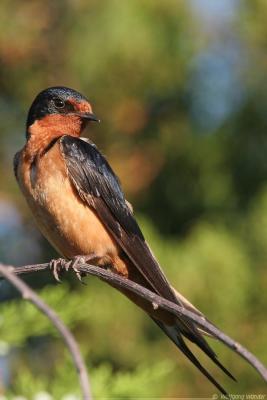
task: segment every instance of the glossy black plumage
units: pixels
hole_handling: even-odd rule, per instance
[[[69,175],[80,195],[90,205],[94,207],[97,213],[104,224],[119,243],[121,247],[154,289],[158,293],[172,301],[177,301],[176,297],[173,293],[171,288],[145,241],[142,233],[138,225],[125,201],[124,195],[121,189],[119,181],[104,157],[98,150],[95,145],[91,144],[80,139],[68,136],[63,136],[60,140],[62,151],[64,155]]]
[[[61,140],[61,145],[65,155],[68,168],[71,176],[79,187],[82,192],[90,194],[97,198],[101,198],[116,218],[119,224],[128,232],[137,235],[144,240],[141,230],[133,217],[130,209],[125,201],[124,195],[121,189],[119,180],[112,170],[105,158],[98,150],[95,145],[84,141],[78,138],[74,138],[69,136],[64,136]]]
[[[143,276],[153,290],[167,299],[177,304],[182,305],[173,292],[159,265],[146,242],[140,229],[125,201],[124,195],[121,189],[119,181],[106,160],[98,150],[94,144],[67,135],[60,138],[60,143],[63,155],[66,163],[69,176],[80,196],[89,206],[94,207],[102,222],[110,232],[121,248]],[[198,345],[227,375],[234,379],[233,377],[216,358],[216,355],[195,326],[184,317],[182,318],[177,318],[180,332],[187,338]],[[176,344],[180,349],[195,365],[206,377],[212,381],[222,393],[226,393],[223,389],[196,359],[183,340],[181,335],[178,332]],[[168,334],[159,320],[155,322]]]
[[[36,120],[40,119],[49,114],[67,113],[75,110],[72,104],[67,101],[71,98],[79,102],[84,101],[88,101],[86,98],[76,91],[72,89],[58,86],[59,87],[52,87],[44,90],[39,93],[34,100],[29,110],[26,124],[28,128]],[[61,109],[57,108],[54,102],[55,99],[59,99],[65,102],[65,106]]]

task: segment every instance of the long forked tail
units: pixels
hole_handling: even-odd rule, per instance
[[[186,344],[181,334],[179,327],[174,325],[172,326],[167,325],[160,321],[154,318],[152,318],[154,321],[165,333],[175,344],[180,350],[198,369],[221,393],[227,396],[227,392],[225,390],[210,374],[202,365],[195,356]],[[220,363],[216,357],[216,354],[212,351],[210,347],[204,347],[195,342],[222,371],[228,376],[234,380],[236,380],[230,372]]]

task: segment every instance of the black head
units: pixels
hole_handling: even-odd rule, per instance
[[[35,120],[39,120],[47,115],[52,114],[64,114],[75,113],[88,120],[99,121],[92,113],[87,110],[82,114],[79,109],[79,105],[84,104],[88,104],[90,111],[91,107],[89,101],[82,95],[76,91],[72,89],[65,87],[51,87],[40,92],[36,97],[31,106],[29,110],[27,121],[27,128],[34,123]]]

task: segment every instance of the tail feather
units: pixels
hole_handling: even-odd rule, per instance
[[[179,292],[173,287],[172,288],[172,289],[175,294],[177,298],[179,303],[186,309],[194,313],[198,316],[203,318],[203,320],[206,320],[206,318],[204,314],[198,309],[187,299]],[[197,329],[200,333],[205,335],[206,336],[214,338],[214,336],[209,332],[202,327],[197,326]]]
[[[197,344],[205,353],[208,357],[210,357],[217,366],[227,375],[232,379],[236,381],[235,377],[223,366],[217,358],[217,356],[208,344],[201,335],[193,336],[195,335],[187,335],[189,334],[185,335],[193,342]],[[203,318],[203,320],[207,320],[204,314],[200,311],[186,299],[183,295],[179,293],[176,289],[172,288],[176,296],[185,308],[190,311]],[[214,338],[210,333],[197,326],[196,327],[197,331],[201,334],[201,333],[206,335],[207,336]],[[199,340],[201,338],[204,340]],[[177,332],[176,328],[175,332]],[[177,337],[177,333],[175,334]]]
[[[179,328],[173,326],[169,326],[153,318],[155,322],[166,334],[175,344],[180,350],[198,369],[221,393],[227,396],[227,392],[225,390],[210,374],[202,365],[188,347],[184,341],[180,333]],[[236,380],[231,373],[220,363],[216,357],[215,353],[207,351],[206,348],[202,348],[202,346],[196,343],[212,360],[222,371],[234,380]]]
[[[216,354],[209,345],[204,338],[200,335],[199,330],[197,337],[187,333],[183,335],[190,340],[198,346],[215,364],[229,377],[235,381],[236,381],[235,377],[222,365],[218,359]],[[181,334],[180,333],[175,326],[173,328],[176,333],[176,336]]]

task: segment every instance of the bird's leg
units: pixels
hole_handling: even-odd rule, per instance
[[[54,277],[57,282],[61,282],[61,280],[59,277],[59,273],[65,268],[66,260],[63,259],[63,258],[60,258],[56,259],[52,259],[49,263],[49,267],[52,271],[52,273]]]
[[[65,263],[64,267],[66,270],[67,272],[71,267],[75,273],[77,277],[81,282],[82,280],[82,276],[80,272],[77,268],[77,265],[80,264],[84,264],[98,260],[98,257],[93,253],[90,255],[80,255],[74,256],[71,260],[66,263]]]
[[[77,268],[76,268],[78,264],[84,264],[90,261],[90,262],[98,260],[98,257],[93,253],[94,254],[81,256],[81,255],[74,256],[71,260],[67,261],[63,258],[53,259],[49,262],[49,267],[52,271],[52,273],[54,277],[57,282],[61,282],[59,275],[62,271],[66,270],[68,272],[70,268],[73,269],[76,275],[81,282],[81,274]]]

